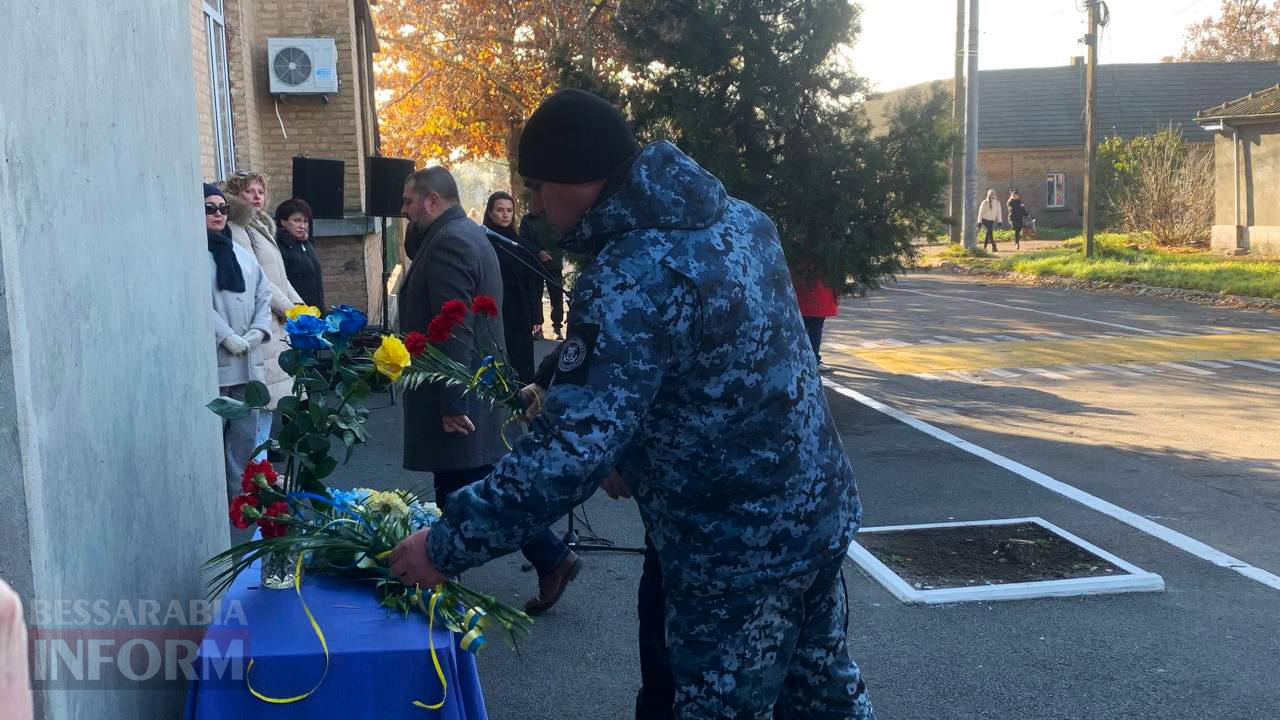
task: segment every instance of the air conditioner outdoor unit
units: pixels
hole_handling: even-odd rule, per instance
[[[267,38],[268,68],[270,76],[270,93],[275,95],[333,94],[337,92],[339,83],[336,65],[337,52],[334,39],[323,37],[299,37],[295,38]]]

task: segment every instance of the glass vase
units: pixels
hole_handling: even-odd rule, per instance
[[[261,559],[261,586],[266,589],[281,590],[289,590],[294,588],[297,571],[298,554],[285,552],[271,552],[264,555]]]

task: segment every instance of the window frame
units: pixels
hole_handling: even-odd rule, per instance
[[[1045,203],[1045,208],[1054,210],[1067,208],[1067,195],[1066,191],[1067,181],[1067,175],[1063,172],[1051,172],[1046,173],[1045,177],[1046,183],[1045,188],[1046,192]],[[1053,187],[1050,191],[1050,183],[1053,183]]]
[[[208,55],[207,71],[209,75],[211,116],[214,141],[215,169],[219,181],[231,175],[235,167],[235,149],[225,26],[225,17],[223,13],[223,0],[203,0],[203,7]]]

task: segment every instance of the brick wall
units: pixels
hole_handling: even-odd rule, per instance
[[[210,85],[207,35],[202,0],[189,0],[189,18],[192,40],[193,62],[196,90],[195,94],[201,162],[201,175],[207,180],[216,177],[216,158]]]
[[[345,164],[344,205],[348,215],[362,213],[364,198],[363,159],[373,151],[374,133],[372,90],[363,76],[365,41],[358,31],[354,0],[224,0],[230,85],[237,169],[261,172],[269,177],[269,210],[292,194],[292,159],[299,154],[342,160]],[[278,105],[269,91],[267,44],[268,37],[333,37],[337,48],[339,91],[325,100],[317,96],[292,96]],[[376,236],[315,237],[324,268],[327,301],[379,311],[381,263],[375,262],[381,245]],[[201,116],[201,144],[207,178],[213,176],[215,163],[207,71],[207,53],[201,0],[190,0],[193,14],[192,33]]]
[[[1078,227],[1082,225],[1084,161],[1084,147],[1062,147],[1033,149],[992,149],[980,151],[978,163],[979,184],[978,201],[985,197],[987,188],[994,188],[1002,203],[1007,202],[1009,189],[1018,189],[1025,205],[1042,227]],[[1047,209],[1046,179],[1048,174],[1057,172],[1066,173],[1066,207],[1062,209]]]

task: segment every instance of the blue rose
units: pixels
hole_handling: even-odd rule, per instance
[[[285,329],[289,337],[289,343],[292,348],[307,350],[317,350],[331,347],[330,342],[323,337],[328,327],[327,323],[320,318],[310,315],[300,315],[294,319],[286,322]]]
[[[328,332],[337,334],[345,338],[357,333],[367,325],[367,318],[360,310],[344,304],[332,307],[327,317]]]

